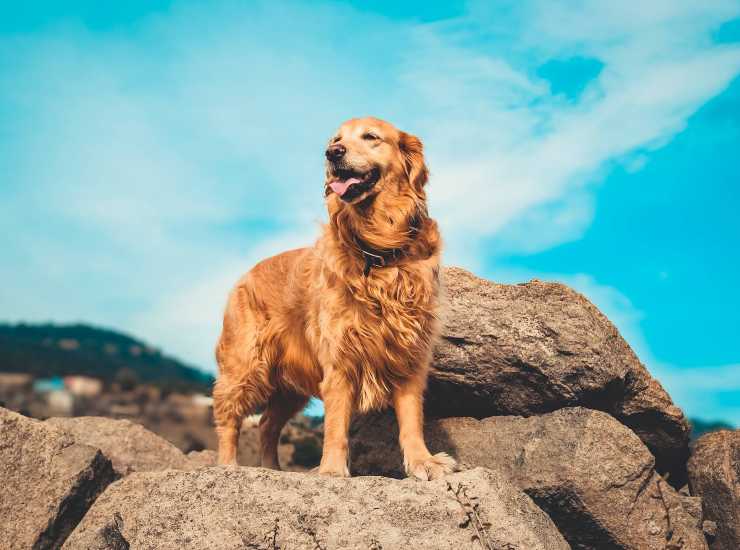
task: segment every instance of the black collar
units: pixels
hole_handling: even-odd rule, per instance
[[[404,252],[402,248],[397,248],[386,250],[379,250],[369,247],[364,243],[358,242],[358,246],[363,256],[365,263],[363,273],[366,278],[373,267],[384,267],[392,264],[397,259],[403,256]]]
[[[373,267],[384,267],[392,265],[406,254],[405,248],[382,249],[376,249],[370,246],[359,238],[355,238],[358,247],[363,257],[365,264],[363,273],[366,278]],[[413,215],[409,221],[409,231],[412,232],[415,238],[419,231],[420,227],[420,223],[419,216]]]

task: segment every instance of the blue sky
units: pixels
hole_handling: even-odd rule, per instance
[[[740,225],[740,2],[735,0],[627,2],[534,0],[491,2],[206,2],[140,1],[106,3],[90,1],[4,3],[0,10],[0,319],[92,322],[131,332],[194,364],[213,370],[212,350],[227,289],[255,260],[286,248],[312,243],[322,218],[322,150],[328,136],[344,118],[367,114],[384,117],[425,139],[432,178],[429,190],[432,212],[441,222],[446,242],[445,260],[497,281],[514,282],[534,277],[564,281],[589,296],[618,326],[645,363],[691,416],[740,422],[740,329],[739,325]]]

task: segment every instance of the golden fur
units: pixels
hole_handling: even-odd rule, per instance
[[[262,465],[278,469],[277,444],[282,426],[305,405],[310,396],[322,397],[325,407],[324,451],[318,473],[349,476],[347,457],[349,425],[352,413],[376,410],[392,405],[396,410],[407,473],[424,479],[436,478],[452,470],[455,462],[443,453],[432,457],[422,439],[422,397],[437,331],[440,243],[437,225],[427,214],[425,188],[427,173],[420,140],[374,117],[345,121],[328,145],[346,150],[339,164],[327,161],[325,190],[329,221],[314,247],[290,251],[262,261],[240,279],[230,295],[216,352],[220,373],[214,389],[214,410],[219,438],[219,463],[234,465],[241,418],[266,405],[260,424]],[[331,187],[341,166],[361,174],[375,174],[376,184],[356,197],[343,200]],[[368,267],[363,249],[383,254],[391,250],[387,264]]]

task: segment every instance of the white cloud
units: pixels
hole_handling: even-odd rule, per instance
[[[586,2],[574,10],[569,4],[538,0],[508,5],[473,2],[466,16],[427,25],[393,20],[335,5],[219,2],[181,5],[129,28],[93,32],[71,22],[35,35],[1,39],[16,71],[0,74],[0,98],[15,112],[3,145],[14,153],[0,156],[3,171],[15,177],[0,193],[6,210],[0,222],[0,243],[6,250],[0,292],[5,317],[31,319],[83,319],[141,333],[170,352],[212,368],[211,354],[227,288],[255,259],[280,248],[310,242],[317,233],[314,222],[322,218],[322,150],[326,137],[344,117],[375,113],[424,138],[433,175],[430,191],[432,212],[443,224],[448,260],[476,269],[487,253],[538,251],[579,237],[593,218],[592,186],[615,161],[639,169],[649,150],[671,139],[698,107],[722,90],[740,69],[740,48],[712,45],[709,34],[723,21],[739,14],[737,2]],[[564,103],[535,72],[540,63],[573,56],[597,57],[605,65],[577,102]]]
[[[663,385],[670,393],[675,402],[679,403],[685,411],[689,411],[694,416],[703,420],[723,420],[740,428],[740,365],[710,365],[688,368],[682,368],[671,365],[657,364],[654,371]]]
[[[253,247],[247,255],[225,264],[212,266],[206,277],[192,281],[164,294],[152,303],[152,307],[131,319],[129,329],[135,334],[156,334],[158,344],[168,349],[177,349],[180,355],[199,365],[213,365],[215,347],[221,328],[221,322],[229,291],[250,266],[265,258],[301,245],[306,246],[311,244],[310,231],[275,235]]]
[[[511,20],[501,21],[499,9],[488,3],[474,4],[473,13],[458,23],[440,25],[440,32],[456,45],[467,44],[466,57],[505,55],[519,66],[481,74],[453,70],[441,55],[434,58],[435,69],[417,83],[421,88],[447,90],[454,81],[452,91],[463,100],[443,111],[442,119],[430,120],[427,135],[439,165],[434,183],[445,190],[434,196],[447,229],[491,235],[513,221],[521,225],[523,214],[530,209],[565,197],[597,179],[604,164],[622,159],[632,151],[660,146],[683,129],[689,116],[710,98],[723,90],[740,70],[740,48],[714,46],[709,39],[711,31],[728,18],[739,15],[740,8],[736,2],[658,2],[647,6],[634,2],[612,2],[596,1],[578,3],[525,2],[514,8],[519,23],[506,31],[500,28]],[[605,64],[602,72],[576,104],[564,104],[537,87],[537,78],[525,76],[550,58],[595,57]],[[554,230],[554,238],[573,238],[571,227],[558,224],[543,228],[541,219],[529,227],[534,234]],[[492,27],[503,32],[498,39],[486,39]],[[465,94],[482,88],[492,91],[488,94],[473,94],[472,102]],[[584,226],[581,216],[572,216],[576,225]],[[435,125],[445,132],[434,132]]]

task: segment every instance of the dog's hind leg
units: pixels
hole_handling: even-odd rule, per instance
[[[257,358],[253,348],[246,353],[236,353],[232,355],[219,353],[220,376],[216,382],[213,393],[214,403],[214,418],[219,441],[218,448],[218,463],[225,465],[236,465],[239,435],[243,418],[249,414],[253,414],[258,408],[266,403],[273,391],[270,379],[270,366]]]
[[[238,402],[238,398],[235,390],[231,388],[231,383],[223,376],[217,380],[213,393],[214,401],[214,417],[218,439],[218,463],[224,465],[236,465],[239,436],[242,422],[245,415],[245,410]]]
[[[266,409],[262,415],[259,426],[260,436],[261,463],[262,467],[280,470],[277,450],[281,431],[285,424],[308,403],[308,397],[284,390],[279,390],[270,397]]]

